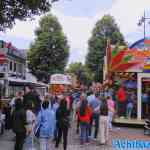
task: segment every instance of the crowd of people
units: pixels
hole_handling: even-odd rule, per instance
[[[107,144],[109,137],[109,133],[112,129],[112,119],[115,112],[115,103],[112,98],[111,91],[105,91],[100,89],[96,89],[92,88],[88,89],[72,90],[68,92],[64,92],[57,96],[50,93],[45,94],[44,98],[41,101],[40,97],[33,87],[26,87],[25,92],[17,92],[16,96],[12,100],[10,103],[10,114],[8,119],[11,123],[11,127],[8,122],[8,128],[12,128],[12,129],[15,134],[15,145],[14,150],[28,150],[36,145],[34,139],[37,138],[40,145],[40,150],[50,150],[52,146],[50,145],[53,144],[57,150],[62,140],[63,144],[63,149],[67,150],[68,134],[69,128],[75,125],[71,125],[77,123],[76,132],[79,136],[80,145],[84,145],[86,143],[90,143],[91,140],[97,140],[101,144]]]

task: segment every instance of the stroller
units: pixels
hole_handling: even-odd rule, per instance
[[[146,119],[144,125],[144,135],[150,135],[150,117]]]

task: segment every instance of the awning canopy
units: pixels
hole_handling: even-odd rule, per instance
[[[32,80],[29,78],[24,79],[12,77],[8,77],[8,80],[10,85],[14,85],[15,87],[15,85],[22,86],[33,85],[37,87],[47,87],[48,85],[41,82],[40,82],[33,80]]]

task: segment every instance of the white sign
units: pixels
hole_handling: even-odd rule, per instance
[[[71,80],[70,76],[62,74],[56,74],[52,75],[50,80],[50,84],[58,84],[67,85],[71,85]]]

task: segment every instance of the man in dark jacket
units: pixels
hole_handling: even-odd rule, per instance
[[[23,107],[23,102],[22,104],[21,98],[20,100],[19,98],[15,100],[15,109],[12,115],[12,127],[13,131],[16,135],[15,147],[14,150],[22,150],[23,148],[24,141],[26,136],[26,113]]]
[[[41,101],[38,94],[37,93],[32,86],[28,86],[27,88],[26,86],[26,91],[24,92],[26,92],[23,99],[23,104],[25,108],[27,108],[25,107],[29,104],[32,104],[33,110],[35,114],[39,114],[38,113],[41,107],[41,103],[40,105]]]

